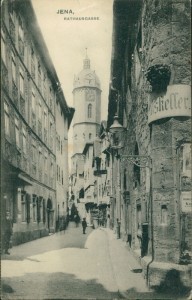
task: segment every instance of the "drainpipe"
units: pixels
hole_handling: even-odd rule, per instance
[[[146,277],[147,281],[147,286],[150,287],[149,269],[149,268],[152,263],[153,263],[154,259],[154,234],[153,229],[154,231],[153,215],[153,196],[152,179],[152,163],[151,161],[150,172],[151,170],[150,175],[150,193],[151,215],[151,242],[152,256],[151,260],[147,265],[147,273]]]

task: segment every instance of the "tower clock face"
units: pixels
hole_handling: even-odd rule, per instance
[[[95,95],[93,90],[87,90],[86,93],[86,100],[89,101],[94,101],[95,99]]]

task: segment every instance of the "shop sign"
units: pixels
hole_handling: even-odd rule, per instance
[[[177,85],[172,85],[168,86],[166,94],[164,96],[160,96],[155,99],[151,100],[151,103],[149,104],[148,119],[148,123],[164,118],[171,117],[179,116],[190,117],[191,115],[191,87],[188,85],[179,84]]]
[[[187,213],[192,213],[192,201],[191,192],[182,192],[181,195],[181,208],[182,212]]]

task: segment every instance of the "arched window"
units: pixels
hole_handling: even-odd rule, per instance
[[[92,104],[89,104],[88,107],[88,118],[91,118],[92,116]]]

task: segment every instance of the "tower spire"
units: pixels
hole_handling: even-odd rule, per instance
[[[83,61],[83,69],[90,69],[90,59],[88,57],[87,52],[87,48],[85,48],[86,52],[85,59]]]

